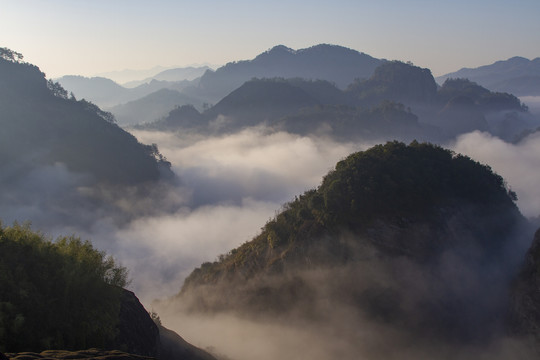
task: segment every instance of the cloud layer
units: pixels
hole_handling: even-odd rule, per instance
[[[473,132],[459,137],[451,147],[455,151],[468,156],[484,164],[491,166],[493,170],[504,178],[511,189],[517,193],[518,199],[518,205],[522,213],[528,217],[535,217],[540,215],[540,182],[540,148],[540,133],[528,137],[518,144],[507,143],[486,133],[478,132]]]

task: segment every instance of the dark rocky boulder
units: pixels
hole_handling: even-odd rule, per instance
[[[118,331],[118,335],[114,342],[108,346],[112,349],[118,349],[128,353],[138,355],[133,359],[139,359],[147,357],[156,358],[162,360],[216,360],[211,355],[187,342],[175,332],[155,323],[133,292],[124,290],[120,309]]]
[[[159,359],[164,360],[215,360],[214,357],[202,350],[192,345],[187,342],[175,332],[159,325],[161,348]]]
[[[133,292],[124,290],[122,296],[119,316],[118,335],[114,343],[109,346],[113,348],[122,350],[139,355],[158,357],[160,346],[160,333],[157,326],[148,314],[143,306]]]
[[[65,359],[110,360],[155,360],[155,358],[127,353],[117,350],[105,350],[92,348],[90,349],[77,351],[55,350],[48,350],[38,353],[32,352],[8,353],[3,356],[0,353],[0,360],[35,360],[48,359],[46,360]]]

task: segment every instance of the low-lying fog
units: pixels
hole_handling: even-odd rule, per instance
[[[328,139],[303,137],[282,132],[272,134],[263,128],[253,128],[232,135],[208,138],[150,131],[133,131],[134,135],[143,143],[155,143],[170,162],[180,181],[178,187],[169,189],[165,200],[157,201],[175,211],[147,211],[147,215],[120,226],[109,218],[83,206],[83,187],[73,185],[84,180],[82,176],[70,174],[60,163],[51,168],[37,169],[25,181],[15,184],[12,192],[4,192],[0,210],[4,223],[31,220],[33,227],[53,236],[75,234],[94,243],[96,247],[111,253],[129,269],[132,280],[131,289],[135,291],[145,305],[150,306],[152,299],[170,296],[178,292],[185,277],[197,266],[206,261],[214,261],[218,256],[251,239],[269,219],[276,214],[284,203],[307,190],[318,186],[326,173],[333,168],[336,162],[353,152],[366,149],[374,143],[338,143]],[[510,144],[484,133],[474,132],[459,137],[455,142],[446,146],[490,166],[505,179],[518,196],[518,205],[525,216],[534,217],[540,215],[540,171],[540,135],[530,137],[518,145]],[[70,196],[81,201],[69,209],[54,205],[54,199]],[[128,211],[134,207],[133,203],[122,203],[121,199],[116,202],[118,207]],[[142,200],[136,205],[141,208],[156,206],[152,201]],[[76,219],[85,226],[65,225],[67,219]],[[24,194],[23,198],[15,200],[11,194]]]
[[[84,207],[71,209],[52,208],[47,202],[55,197],[79,196],[85,189],[74,185],[85,178],[71,174],[61,165],[37,170],[24,182],[12,185],[18,193],[27,194],[28,199],[21,205],[4,192],[0,213],[6,225],[15,220],[31,220],[36,228],[51,236],[75,234],[85,239],[90,239],[97,248],[105,250],[129,268],[132,281],[130,287],[150,311],[154,299],[170,297],[179,291],[186,276],[203,262],[215,260],[218,256],[251,239],[269,219],[273,217],[283,204],[305,191],[319,185],[324,175],[341,159],[353,152],[369,148],[374,143],[338,143],[329,139],[304,137],[283,132],[272,133],[263,128],[252,128],[233,135],[205,138],[189,135],[137,130],[132,132],[142,143],[156,143],[179,177],[179,185],[168,190],[165,201],[173,211],[155,211],[121,226],[105,216],[87,211]],[[343,339],[330,328],[320,328],[316,333],[301,325],[267,324],[263,327],[249,320],[232,318],[223,314],[217,322],[215,318],[197,318],[177,314],[173,316],[158,308],[164,324],[202,348],[213,346],[215,352],[237,359],[273,359],[287,357],[298,359],[326,359],[341,355],[345,359],[357,346],[350,347],[360,338],[365,339],[371,328],[357,329],[350,339]],[[474,132],[461,136],[445,146],[490,166],[505,179],[518,196],[518,206],[526,217],[540,216],[540,134],[528,138],[518,144],[507,143],[486,133]],[[395,340],[404,342],[397,348],[400,353],[384,352],[384,358],[409,358],[432,355],[411,350],[400,335]],[[492,347],[490,354],[507,354],[515,348],[511,341]],[[62,225],[64,218],[88,219],[85,227]],[[154,202],[143,200],[138,206],[153,207]],[[237,338],[250,339],[238,347]],[[132,203],[118,205],[128,211]],[[365,356],[371,354],[368,345],[365,349]],[[73,189],[70,195],[66,188]]]

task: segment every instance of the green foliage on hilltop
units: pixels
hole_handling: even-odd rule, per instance
[[[221,277],[237,272],[245,276],[271,268],[275,264],[298,256],[316,243],[326,258],[316,260],[321,262],[332,261],[332,256],[344,251],[342,244],[336,243],[339,234],[345,232],[359,235],[378,221],[394,224],[411,221],[423,221],[439,223],[440,210],[470,204],[506,214],[517,211],[514,202],[515,194],[507,189],[505,182],[487,166],[478,163],[463,155],[459,155],[435,145],[413,141],[409,146],[399,142],[390,142],[351,155],[336,164],[335,169],[327,174],[318,188],[306,192],[284,206],[282,211],[265,225],[258,236],[222,257],[216,263],[205,263],[186,279],[184,289],[197,284],[214,282]],[[406,247],[414,248],[413,244],[402,244]],[[425,241],[419,237],[418,241]]]
[[[127,270],[115,262],[113,258],[93,248],[90,242],[81,240],[73,236],[59,238],[55,242],[25,226],[15,224],[10,227],[0,226],[0,351],[6,352],[25,351],[36,351],[46,349],[79,349],[91,347],[102,347],[115,337],[122,287],[127,285]]]

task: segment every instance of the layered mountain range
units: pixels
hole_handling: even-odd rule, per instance
[[[497,355],[498,345],[533,358],[540,352],[539,297],[539,238],[532,221],[525,219],[516,206],[516,195],[492,169],[467,157],[419,140],[446,141],[473,130],[486,131],[507,140],[528,129],[521,137],[531,136],[536,120],[514,94],[494,92],[470,80],[452,77],[438,87],[430,71],[399,61],[382,61],[342,47],[322,45],[298,51],[278,46],[250,61],[229,64],[215,71],[207,70],[198,81],[175,83],[177,90],[161,89],[140,102],[139,114],[168,95],[173,99],[162,106],[167,106],[188,93],[193,101],[219,99],[215,105],[176,107],[160,120],[143,128],[225,137],[246,128],[257,126],[304,136],[329,137],[334,141],[404,139],[411,143],[392,141],[347,156],[322,178],[321,185],[295,197],[270,219],[253,239],[200,266],[187,277],[177,296],[157,304],[171,314],[219,319],[226,316],[279,327],[308,329],[319,336],[332,358],[436,358],[443,353],[446,358],[473,359]],[[2,48],[0,63],[0,158],[2,164],[0,200],[3,217],[40,212],[73,226],[84,214],[124,224],[156,208],[168,215],[174,210],[154,205],[176,193],[160,190],[178,185],[171,166],[155,145],[145,145],[115,123],[115,116],[76,94],[72,96],[58,83],[46,80],[43,72]],[[186,343],[181,337],[164,327],[156,314],[149,315],[134,294],[122,288],[127,286],[126,269],[88,243],[72,236],[53,240],[16,223],[10,227],[0,226],[0,350],[19,360],[73,356],[127,358],[131,355],[164,359],[214,359],[211,355]],[[53,347],[71,351],[43,352]],[[86,349],[99,346],[108,350]]]
[[[512,93],[521,96],[540,96],[540,58],[536,58],[531,60],[521,57],[516,56],[509,59],[482,66],[475,68],[464,68],[452,73],[438,77],[436,80],[442,83],[449,78],[467,78],[493,91],[506,92]]]
[[[321,134],[347,140],[396,138],[408,141],[419,139],[442,142],[458,135],[476,130],[489,132],[504,139],[512,139],[523,131],[536,126],[539,122],[515,96],[505,93],[494,93],[466,79],[449,79],[439,88],[430,71],[413,65],[395,61],[387,61],[378,66],[369,78],[352,82],[347,89],[341,90],[328,81],[320,80],[315,81],[298,78],[256,79],[248,81],[226,96],[215,105],[195,116],[192,109],[183,117],[185,110],[174,110],[162,119],[142,127],[149,129],[198,132],[215,134],[235,132],[244,128],[261,125],[302,135]]]

